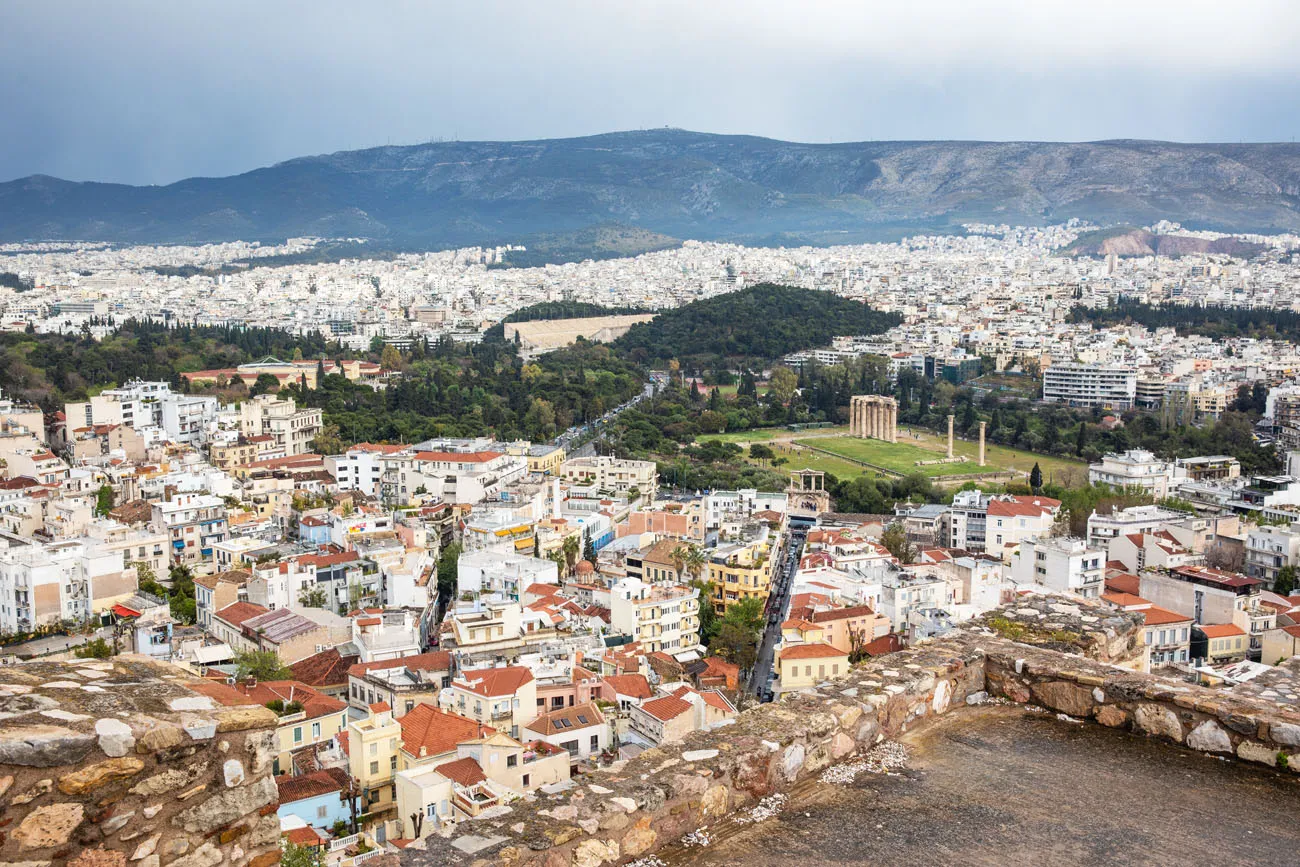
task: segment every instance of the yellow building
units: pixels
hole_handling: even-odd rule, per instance
[[[505,667],[462,671],[445,693],[447,704],[443,709],[506,733],[517,739],[521,737],[524,726],[537,717],[536,681],[529,669],[521,666]]]
[[[847,653],[824,643],[794,645],[781,649],[778,660],[780,679],[778,689],[782,692],[811,688],[828,679],[837,677],[849,671],[849,658]]]
[[[527,453],[528,471],[547,475],[557,475],[566,458],[566,454],[563,448],[543,444],[531,446]]]
[[[395,778],[398,768],[398,756],[402,727],[394,717],[391,709],[385,702],[370,705],[368,718],[348,723],[348,744],[349,772],[360,788],[361,805],[365,813],[381,813],[393,807],[396,802]]]
[[[716,550],[710,558],[707,569],[708,580],[713,584],[713,603],[717,614],[724,614],[728,607],[743,599],[758,598],[765,604],[769,594],[775,566],[770,541],[766,539],[760,542],[725,547]]]

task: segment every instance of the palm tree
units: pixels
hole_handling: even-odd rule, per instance
[[[571,535],[564,539],[562,546],[563,557],[566,564],[566,573],[571,573],[577,561],[580,548],[580,543],[577,536]]]

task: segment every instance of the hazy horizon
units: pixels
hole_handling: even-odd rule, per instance
[[[1179,4],[967,2],[944,0],[901,8],[841,0],[814,2],[665,2],[631,6],[564,0],[542,5],[502,0],[446,8],[407,1],[360,7],[338,0],[316,2],[175,4],[57,0],[7,6],[0,41],[0,101],[10,134],[0,141],[0,181],[39,173],[73,180],[166,184],[186,177],[236,174],[301,156],[434,140],[525,141],[664,127],[813,143],[900,140],[1085,142],[1125,139],[1183,142],[1291,142],[1300,126],[1291,108],[1300,104],[1300,16],[1282,0],[1245,0],[1231,9],[1203,0]]]

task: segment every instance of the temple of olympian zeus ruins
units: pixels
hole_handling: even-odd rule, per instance
[[[897,441],[897,401],[892,397],[876,395],[860,395],[851,397],[850,408],[850,435],[854,437],[876,439],[892,443]]]

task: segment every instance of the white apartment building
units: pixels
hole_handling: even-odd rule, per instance
[[[133,429],[151,443],[163,440],[191,445],[201,445],[215,428],[219,406],[216,397],[175,394],[167,382],[133,380],[120,388],[106,390],[86,401],[65,404],[65,413],[69,429],[102,425],[122,425]]]
[[[176,494],[171,501],[154,502],[152,508],[151,528],[156,532],[166,534],[170,542],[173,561],[182,564],[194,564],[210,558],[213,552],[213,545],[227,538],[228,530],[225,502],[219,497],[206,494]]]
[[[1144,450],[1130,450],[1123,453],[1106,453],[1100,463],[1089,464],[1089,484],[1105,484],[1119,489],[1138,488],[1150,494],[1153,499],[1160,500],[1168,496],[1174,477],[1174,465],[1156,457],[1152,452]]]
[[[696,588],[677,585],[651,585],[634,578],[626,578],[615,584],[611,592],[611,629],[620,634],[630,636],[634,641],[639,642],[646,653],[661,651],[672,655],[695,648],[699,643],[699,593]]]
[[[755,489],[742,489],[733,491],[720,490],[711,492],[703,497],[706,530],[718,530],[726,521],[745,521],[752,517],[756,512],[765,511],[784,513],[787,499],[785,492],[760,492]]]
[[[1065,403],[1069,405],[1082,407],[1101,406],[1117,410],[1130,409],[1136,399],[1137,371],[1132,367],[1068,362],[1052,364],[1043,371],[1043,397],[1045,401]]]
[[[1262,580],[1269,588],[1275,584],[1279,570],[1288,566],[1295,567],[1300,564],[1300,528],[1289,526],[1260,526],[1248,532],[1244,548],[1244,571],[1248,576]]]
[[[1056,592],[1075,594],[1087,598],[1098,598],[1102,590],[1106,556],[1104,551],[1087,545],[1085,540],[1074,537],[1049,537],[1023,541],[1012,559],[1011,578],[1013,583],[1021,586],[1040,585]]]
[[[240,404],[240,430],[245,437],[268,435],[273,438],[277,448],[283,450],[283,455],[290,456],[311,452],[311,442],[321,430],[323,413],[319,408],[297,408],[293,398],[281,398],[268,394],[260,394]]]
[[[325,456],[324,461],[325,468],[335,479],[340,490],[356,490],[372,497],[381,497],[383,464],[381,459],[384,455],[399,454],[408,448],[402,445],[383,445],[367,443],[359,443],[350,448],[343,455]]]
[[[501,594],[510,599],[520,600],[524,591],[533,584],[559,585],[558,565],[550,559],[525,556],[511,553],[482,550],[461,552],[457,564],[457,594],[469,593],[477,596],[481,594]]]
[[[0,633],[29,631],[39,626],[56,625],[61,621],[84,622],[134,593],[137,587],[135,570],[125,568],[122,550],[105,550],[77,541],[62,542],[48,545],[14,538],[0,539],[8,547],[0,547]]]
[[[1105,514],[1095,511],[1089,516],[1087,524],[1087,541],[1092,547],[1104,548],[1115,538],[1132,534],[1152,533],[1161,528],[1166,524],[1185,521],[1189,517],[1187,513],[1168,509],[1152,504],[1113,510]]]
[[[527,458],[494,451],[455,452],[422,450],[381,456],[381,495],[386,502],[406,505],[421,494],[440,498],[449,503],[476,504],[494,495],[523,477],[527,472]]]
[[[625,494],[634,489],[644,498],[647,505],[652,504],[657,492],[658,484],[657,466],[653,461],[625,460],[607,456],[588,457],[565,460],[560,469],[560,476],[571,485],[593,486],[599,491],[607,491],[619,494]]]

